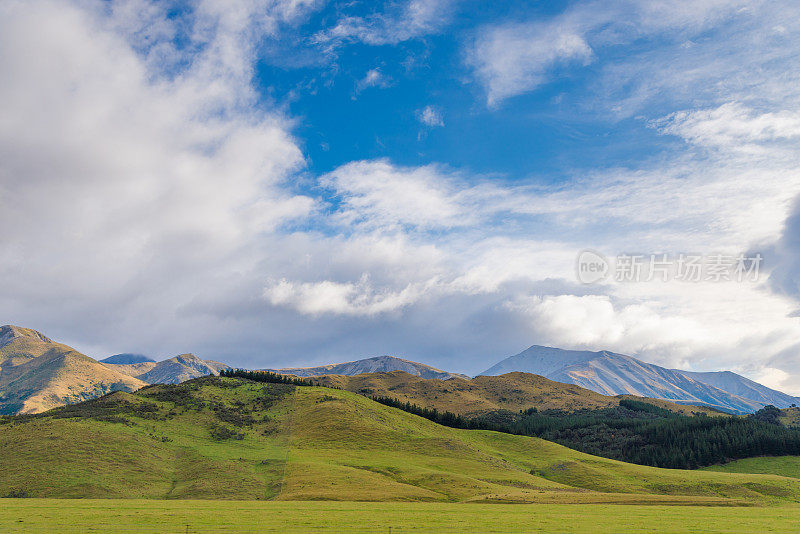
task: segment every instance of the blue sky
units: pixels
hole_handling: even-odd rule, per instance
[[[390,44],[372,45],[350,40],[321,48],[308,43],[334,23],[341,8],[332,4],[290,33],[290,45],[268,43],[256,69],[256,82],[264,96],[283,106],[300,122],[297,128],[311,171],[320,174],[353,160],[386,157],[401,165],[423,165],[435,160],[477,174],[486,174],[509,180],[537,180],[547,183],[562,180],[583,169],[623,164],[661,151],[670,144],[640,118],[609,116],[602,110],[592,109],[591,85],[596,83],[596,72],[584,65],[565,65],[559,69],[559,77],[492,107],[486,105],[486,90],[474,80],[465,61],[470,45],[477,39],[482,24],[518,20],[519,16],[531,20],[556,16],[569,6],[565,3],[524,3],[487,6],[470,2],[452,5],[452,21],[445,30]],[[355,3],[345,11],[350,16],[365,17],[371,4]],[[426,108],[434,110],[439,120],[433,124],[423,124],[419,117]],[[612,48],[597,53],[612,58],[621,52]],[[371,72],[376,79],[365,82]]]
[[[391,353],[472,375],[533,344],[628,353],[661,365],[697,370],[731,369],[780,389],[800,394],[798,195],[800,191],[800,14],[793,2],[718,0],[488,3],[452,0],[405,0],[387,3],[310,0],[155,2],[147,0],[6,1],[0,9],[0,184],[0,322],[34,327],[97,358],[118,352],[141,352],[159,358],[187,352],[247,367],[314,365]],[[763,255],[759,278],[748,282],[708,280],[622,283],[610,277],[588,286],[576,277],[576,259],[587,248],[613,259],[622,254]]]

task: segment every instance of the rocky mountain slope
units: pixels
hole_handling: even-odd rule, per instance
[[[722,374],[722,381],[716,373],[693,373],[668,369],[625,355],[604,351],[597,352],[564,350],[550,347],[533,346],[519,354],[509,357],[480,374],[487,375],[497,375],[513,371],[519,371],[539,374],[556,381],[574,384],[607,395],[626,394],[663,399],[682,404],[704,405],[736,413],[751,413],[767,404],[764,391],[770,389],[750,381],[755,386],[743,387],[745,379],[730,381],[727,374]],[[701,379],[724,384],[736,384],[735,392],[722,389]],[[776,399],[780,392],[771,391],[774,395],[769,400]]]
[[[702,372],[676,371],[682,374],[718,388],[740,397],[748,399],[764,405],[773,405],[780,408],[788,407],[794,404],[800,404],[800,398],[769,388],[761,384],[730,371]]]
[[[67,404],[71,404],[99,397],[113,391],[134,391],[149,384],[158,383],[176,383],[211,374],[218,374],[219,370],[228,366],[219,362],[202,360],[191,354],[185,354],[160,362],[156,362],[140,355],[126,354],[116,355],[101,361],[97,361],[32,329],[7,325],[0,327],[0,414],[36,413]]]
[[[35,413],[65,404],[73,403],[101,396],[112,391],[133,391],[145,385],[142,381],[109,368],[65,345],[56,343],[35,330],[8,325],[0,327],[0,413]]]
[[[167,384],[174,384],[202,376],[218,374],[220,369],[227,368],[228,366],[219,362],[202,360],[193,354],[183,354],[157,363],[144,373],[136,377],[150,384],[162,383]]]

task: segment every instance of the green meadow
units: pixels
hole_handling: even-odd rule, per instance
[[[800,531],[800,508],[793,506],[741,508],[628,505],[529,504],[525,505],[491,504],[237,501],[95,500],[7,499],[0,505],[0,532],[58,532],[62,533],[107,532],[173,532],[177,533],[236,532],[332,532],[417,533],[440,532],[481,533],[544,532],[613,534],[642,532],[659,533],[787,533]]]

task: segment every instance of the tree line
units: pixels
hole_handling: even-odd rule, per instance
[[[538,437],[587,453],[637,464],[668,468],[692,469],[755,456],[800,455],[800,431],[777,424],[774,418],[775,408],[769,406],[748,417],[710,417],[702,413],[691,416],[678,414],[645,402],[623,399],[617,407],[569,412],[555,410],[539,411],[534,408],[515,414],[505,410],[470,419],[447,411],[443,412],[387,397],[371,397],[377,402],[409,412],[446,426],[465,429],[490,430],[519,435]]]
[[[284,375],[268,371],[257,371],[242,369],[236,369],[228,368],[220,371],[219,376],[231,378],[242,378],[256,382],[267,383],[273,383],[286,384],[298,386],[314,386],[313,382],[309,380],[295,377],[290,375]]]

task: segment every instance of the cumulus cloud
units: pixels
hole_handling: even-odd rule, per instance
[[[800,197],[798,197],[790,214],[785,223],[782,234],[775,247],[774,256],[777,264],[770,276],[771,287],[778,293],[787,295],[800,302]],[[794,316],[799,315],[796,310]]]
[[[234,5],[223,11],[211,4],[199,3],[194,26],[187,30],[192,40],[183,62],[164,71],[150,56],[176,54],[169,44],[152,43],[140,50],[143,30],[153,39],[172,38],[180,23],[163,18],[159,27],[144,29],[161,8],[154,3],[135,10],[137,3],[86,4],[38,1],[3,3],[0,24],[0,68],[8,78],[0,89],[0,228],[0,276],[22,282],[2,294],[2,309],[24,321],[28,315],[45,323],[60,322],[65,332],[96,320],[104,323],[102,308],[109,320],[152,305],[151,318],[169,316],[220,275],[222,265],[252,270],[260,259],[252,245],[255,238],[313,210],[314,200],[291,192],[286,183],[292,173],[304,166],[304,158],[289,131],[289,122],[279,114],[253,108],[254,95],[250,81],[254,54],[251,33],[269,34],[288,12],[272,2]]]
[[[469,65],[474,69],[477,77],[486,88],[488,105],[492,106],[509,97],[529,91],[549,80],[549,71],[555,67],[575,62],[585,65],[592,61],[593,54],[592,49],[583,38],[579,29],[559,24],[513,24],[490,28],[478,38],[468,60]]]

